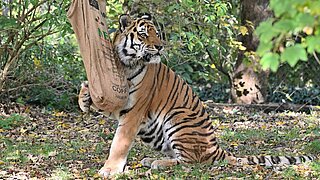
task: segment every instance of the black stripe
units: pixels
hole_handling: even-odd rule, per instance
[[[168,134],[168,137],[170,137],[175,133],[181,130],[182,129],[187,128],[191,128],[200,126],[206,121],[204,120],[202,121],[201,121],[192,125],[188,125],[182,126],[179,127]],[[170,129],[173,127],[168,128]]]
[[[193,112],[197,107],[198,109],[198,107],[200,100],[198,98],[198,100],[192,109]]]
[[[248,164],[249,165],[255,165],[256,163],[254,161],[254,157],[250,156],[248,158],[247,156]]]
[[[163,131],[162,126],[161,126],[156,134],[156,138],[157,138],[155,142],[154,141],[154,146],[158,146],[157,145],[163,137]]]
[[[167,132],[173,128],[174,128],[184,123],[190,122],[188,121],[181,121],[177,123],[165,130],[165,132]],[[188,126],[196,127],[201,126],[204,122],[208,121],[208,119],[204,119],[198,122],[193,124],[194,125],[190,125]],[[172,118],[171,116],[170,120]],[[166,121],[167,123],[167,120]]]
[[[141,137],[141,140],[146,143],[150,143],[154,138],[154,136],[150,137]]]
[[[217,159],[217,153],[219,153],[219,148],[217,148],[217,149],[210,153],[210,157],[214,158],[212,159],[212,163],[214,163]]]
[[[257,158],[259,162],[259,164],[265,165],[266,161],[265,160],[265,156],[258,156]]]
[[[308,155],[307,157],[308,157],[310,161],[314,159],[314,158]]]
[[[154,144],[155,149],[159,151],[160,150],[161,150],[163,142],[164,142],[163,132],[161,130],[161,133],[158,137]],[[161,143],[160,141],[161,139]]]
[[[126,47],[127,45],[128,36],[125,36],[125,41],[123,47]]]
[[[138,90],[140,88],[136,88],[132,90],[129,92],[129,96],[130,95]]]
[[[296,159],[293,157],[289,156],[285,156],[288,160],[290,164],[295,164],[296,163]]]
[[[157,76],[159,84],[158,82],[158,85],[159,87],[163,87],[162,86],[164,79],[165,75],[165,71],[163,69],[164,65],[160,64],[159,67],[159,73],[162,72],[162,75]],[[161,77],[162,77],[160,82],[159,80],[160,76]]]
[[[149,123],[147,130],[150,130],[145,132],[147,133],[143,135],[148,136],[153,135],[156,130],[158,126],[158,123],[156,119],[154,119],[150,125]]]
[[[130,39],[131,43],[130,48],[134,49],[133,45],[134,47],[134,34],[132,32],[130,35]]]
[[[206,129],[211,126],[212,128],[212,124],[208,119],[208,124],[202,127],[202,128]]]
[[[170,98],[170,94],[172,93],[172,89],[171,91],[169,94],[168,98],[166,100],[165,104],[160,111],[159,111],[156,119],[158,119],[158,118],[163,110],[164,110],[168,103],[171,102],[169,96]],[[173,85],[174,87],[175,82],[175,80]],[[166,77],[169,78],[169,76]],[[168,69],[169,69],[169,68],[168,67]],[[171,109],[171,108],[170,107],[170,109]]]
[[[190,152],[186,151],[186,148],[180,144],[173,144],[172,149],[177,150],[181,152],[182,152],[180,156],[184,158],[185,159],[193,159],[192,154],[191,156]]]
[[[197,131],[193,131],[190,133],[184,133],[180,135],[182,136],[189,135],[193,136],[196,135],[204,137],[206,137],[210,136],[214,133],[213,132],[205,133],[201,133]]]
[[[125,109],[120,111],[120,116],[122,116],[126,114],[132,110],[134,106],[128,109]]]
[[[183,106],[186,107],[186,105],[188,102],[189,98],[188,94],[189,94],[190,87],[188,85],[184,96],[185,105]]]
[[[197,119],[199,117],[187,117],[189,118],[184,118],[181,120],[188,121],[189,121]]]
[[[127,80],[131,81],[133,79],[136,77],[140,74],[142,74],[140,73],[144,70],[145,66],[144,64],[132,77],[127,78]]]
[[[200,116],[202,117],[206,112],[204,108],[202,107],[201,113]]]
[[[306,160],[304,156],[299,156],[299,157],[301,161],[301,162],[305,162]]]
[[[162,123],[165,124],[169,121],[175,116],[182,113],[186,113],[185,112],[184,110],[179,110],[181,111],[177,111],[169,115],[169,117],[165,117],[171,112],[167,112],[167,113],[164,118],[166,120]]]
[[[280,162],[280,158],[277,156],[271,156],[271,160],[273,164],[279,164]]]
[[[222,150],[221,153],[218,153],[219,154],[215,157],[217,161],[223,160],[225,160],[220,158],[224,155],[224,153]],[[219,149],[218,151],[219,152]],[[225,157],[226,156],[224,156],[224,157]]]

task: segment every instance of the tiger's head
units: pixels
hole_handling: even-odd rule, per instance
[[[160,63],[160,56],[163,51],[163,44],[160,38],[157,30],[151,19],[152,19],[150,15],[144,15],[139,18],[135,19],[131,19],[128,15],[121,15],[119,19],[119,30],[114,40],[114,44],[118,53],[121,62],[127,67],[134,67],[138,65],[150,63]]]

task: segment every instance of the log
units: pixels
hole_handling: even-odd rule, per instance
[[[320,106],[309,105],[303,104],[304,105],[298,104],[282,103],[278,103],[258,104],[238,104],[220,103],[216,103],[210,100],[207,100],[209,101],[203,102],[207,105],[212,108],[215,107],[240,107],[256,109],[261,111],[268,112],[274,111],[279,112],[287,111],[302,112],[310,113],[312,111],[319,111],[320,113]]]

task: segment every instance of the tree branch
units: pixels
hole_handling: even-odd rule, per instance
[[[320,65],[320,61],[315,52],[313,52],[313,55],[319,65]]]

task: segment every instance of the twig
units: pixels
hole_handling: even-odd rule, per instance
[[[313,55],[316,60],[320,66],[320,61],[315,52],[313,52]]]
[[[44,85],[39,83],[37,84],[28,84],[19,86],[14,88],[9,89],[5,90],[8,92],[15,91],[22,88],[33,86],[39,86]]]

